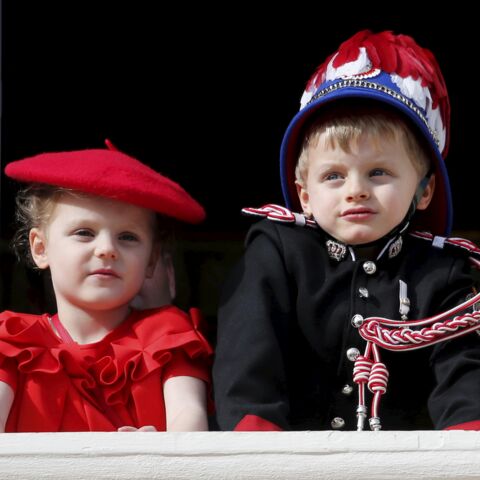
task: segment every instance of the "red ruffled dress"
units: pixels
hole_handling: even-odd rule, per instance
[[[124,322],[98,342],[89,344],[64,343],[53,331],[47,315],[19,314],[7,311],[0,314],[0,380],[10,385],[16,394],[6,425],[6,432],[77,431],[113,431],[123,425],[136,426],[153,425],[160,431],[166,431],[166,421],[163,388],[164,381],[175,376],[193,376],[210,384],[211,347],[198,330],[199,316],[195,310],[191,310],[191,316],[171,305],[157,309],[132,312]]]

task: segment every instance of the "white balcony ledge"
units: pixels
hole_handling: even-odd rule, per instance
[[[0,434],[0,479],[67,479],[71,480],[114,479],[270,479],[368,479],[430,479],[480,479],[480,432],[435,432],[413,431],[409,432],[257,432],[253,433],[213,432],[179,433],[66,433]]]

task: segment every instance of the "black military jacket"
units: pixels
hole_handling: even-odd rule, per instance
[[[252,227],[246,241],[246,253],[226,281],[219,309],[218,339],[214,369],[214,385],[218,424],[222,430],[234,430],[242,420],[252,415],[286,430],[356,429],[357,388],[352,379],[353,362],[346,357],[349,349],[356,348],[362,354],[366,344],[350,321],[354,315],[377,316],[400,320],[399,281],[406,283],[410,304],[409,319],[421,319],[442,312],[463,301],[472,290],[472,280],[468,261],[464,253],[432,247],[431,242],[403,235],[403,245],[386,250],[381,257],[371,262],[358,258],[354,261],[350,251],[341,261],[331,257],[326,247],[327,238],[321,230],[263,220]],[[392,352],[381,350],[382,358],[390,373],[388,387],[380,406],[381,428],[393,430],[444,428],[480,419],[480,336],[475,332],[459,338],[419,350],[407,352]],[[367,394],[367,404],[371,403],[371,394]]]

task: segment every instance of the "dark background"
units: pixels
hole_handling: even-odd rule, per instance
[[[452,102],[452,139],[448,161],[455,204],[454,230],[475,237],[480,226],[477,208],[478,163],[477,26],[465,12],[434,12],[420,16],[413,6],[396,5],[393,13],[372,6],[355,9],[339,3],[337,9],[325,6],[325,2],[292,2],[273,11],[241,2],[214,5],[145,1],[111,2],[68,1],[60,2],[10,0],[3,2],[2,37],[3,104],[2,109],[2,169],[7,162],[40,152],[102,147],[106,137],[120,148],[177,181],[205,206],[209,217],[203,225],[185,230],[179,244],[179,304],[200,304],[210,317],[214,317],[218,289],[227,270],[241,252],[241,243],[249,222],[239,216],[240,207],[282,202],[277,163],[279,147],[284,130],[297,109],[304,85],[316,66],[344,40],[360,29],[389,30],[412,35],[420,45],[432,49],[444,71]],[[12,233],[13,197],[16,187],[2,176],[1,205],[2,275],[0,308],[24,309],[37,302],[36,308],[44,308],[38,276],[19,271],[6,247]],[[449,18],[463,18],[461,25],[453,25]],[[26,296],[20,293],[25,286],[30,293]]]

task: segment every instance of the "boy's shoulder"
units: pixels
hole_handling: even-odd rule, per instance
[[[430,234],[432,233],[421,231],[413,231],[408,234],[411,246],[416,251],[420,251],[426,255],[437,258],[466,258],[472,265],[475,269],[480,269],[480,249],[476,244],[469,240],[458,237],[446,237]]]
[[[292,211],[287,208],[277,204],[267,204],[258,208],[247,207],[242,209],[242,213],[245,215],[251,216],[259,218],[264,218],[272,221],[277,224],[289,225],[293,225],[311,228],[318,229],[317,223],[313,220],[308,218],[302,213],[297,213]]]
[[[322,232],[315,221],[308,218],[301,213],[296,213],[282,206],[274,204],[267,204],[259,208],[242,208],[242,214],[261,220],[250,227],[246,240],[247,246],[257,237],[263,234],[268,236],[273,241],[277,240],[283,242],[291,238],[296,241],[301,237],[316,239]],[[442,259],[448,262],[456,258],[462,258],[471,263],[472,267],[480,270],[480,247],[471,241],[460,237],[444,237],[421,231],[412,231],[404,237],[408,237],[405,254],[420,257],[424,260],[438,261]]]
[[[262,234],[268,236],[271,240],[283,242],[288,241],[289,237],[295,238],[297,242],[299,236],[309,237],[313,234],[318,234],[320,230],[316,222],[308,218],[301,213],[294,212],[282,206],[274,204],[267,204],[258,208],[242,208],[242,214],[261,220],[254,223],[249,229],[246,240],[246,245],[250,244],[255,238]]]

